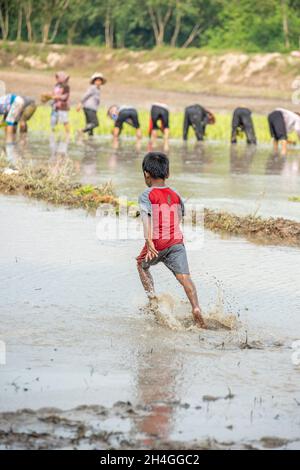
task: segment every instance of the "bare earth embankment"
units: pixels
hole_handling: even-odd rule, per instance
[[[2,46],[0,52],[0,79],[5,82],[7,90],[33,96],[38,98],[43,91],[53,86],[53,71],[61,69],[67,70],[71,75],[72,101],[76,102],[86,88],[88,76],[95,70],[100,70],[107,76],[109,81],[103,93],[103,105],[114,102],[126,103],[145,108],[155,101],[167,101],[173,110],[179,110],[186,105],[196,101],[214,110],[230,110],[239,105],[249,105],[254,111],[264,113],[279,105],[295,108],[291,101],[294,90],[293,84],[300,70],[300,59],[292,54],[269,53],[265,54],[248,54],[237,52],[215,53],[192,49],[183,50],[165,49],[149,51],[107,50],[103,48],[53,45],[47,46],[9,43]]]

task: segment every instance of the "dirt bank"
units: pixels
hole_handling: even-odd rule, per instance
[[[102,204],[110,204],[117,207],[118,199],[114,194],[110,183],[101,187],[96,187],[88,185],[84,186],[77,183],[70,183],[67,178],[55,176],[45,170],[38,169],[33,171],[24,171],[17,174],[10,175],[0,174],[0,192],[11,194],[22,194],[37,199],[43,200],[47,202],[59,205],[63,205],[73,207],[81,207],[90,210],[95,209]]]
[[[273,218],[265,219],[261,217],[251,216],[238,216],[230,213],[213,211],[209,209],[205,209],[204,222],[206,228],[216,232],[225,233],[233,235],[237,235],[244,236],[251,241],[256,241],[262,243],[266,243],[293,246],[300,246],[300,223],[282,218]]]
[[[214,54],[195,49],[181,51],[169,49],[136,52],[125,50],[109,51],[104,48],[30,45],[26,44],[16,45],[12,43],[2,47],[0,54],[0,79],[6,83],[7,90],[39,97],[40,93],[53,85],[53,71],[62,68],[68,70],[72,77],[72,99],[75,103],[85,89],[89,75],[96,69],[102,70],[107,76],[109,81],[103,92],[103,103],[126,102],[138,106],[147,107],[154,101],[167,101],[173,109],[179,109],[195,100],[215,110],[230,110],[241,104],[251,106],[255,112],[266,112],[279,105],[290,104],[293,91],[292,85],[299,72],[300,58],[277,53],[267,54],[223,53]]]

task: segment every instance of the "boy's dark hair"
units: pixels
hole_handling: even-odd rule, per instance
[[[161,178],[162,179],[166,179],[169,175],[169,159],[164,153],[160,152],[149,152],[144,158],[142,165],[143,172],[149,173],[152,178],[157,179]]]

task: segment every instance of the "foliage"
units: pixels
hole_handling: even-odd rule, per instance
[[[3,40],[23,40],[47,43],[55,42],[59,43],[105,45],[109,48],[127,48],[142,49],[165,45],[184,48],[191,46],[197,47],[236,48],[251,51],[259,51],[288,50],[299,47],[300,13],[300,0],[214,0],[127,0],[123,3],[119,0],[0,0],[0,34]]]

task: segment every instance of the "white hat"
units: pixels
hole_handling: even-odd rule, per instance
[[[104,85],[107,81],[107,80],[102,73],[95,73],[90,77],[90,81],[91,85],[96,79],[101,79]]]

